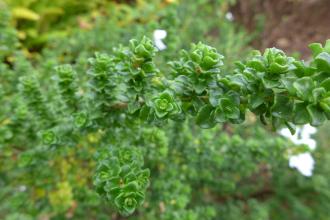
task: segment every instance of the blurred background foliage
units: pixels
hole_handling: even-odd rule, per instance
[[[10,220],[51,219],[134,219],[195,220],[199,219],[248,220],[299,220],[328,220],[330,215],[330,154],[328,149],[329,137],[329,124],[319,129],[316,137],[319,143],[316,151],[312,152],[316,162],[313,176],[309,179],[288,167],[288,155],[311,151],[304,145],[296,145],[269,129],[260,126],[252,115],[248,116],[247,122],[239,126],[227,125],[208,130],[202,130],[188,121],[182,125],[172,122],[163,128],[151,128],[134,124],[113,134],[89,133],[80,138],[77,146],[65,146],[47,151],[32,141],[36,134],[33,122],[28,126],[21,122],[28,110],[21,105],[21,98],[15,94],[19,76],[36,73],[42,82],[41,87],[46,91],[53,91],[55,87],[43,82],[49,82],[54,74],[54,66],[64,63],[73,63],[80,80],[85,82],[87,59],[97,52],[111,52],[112,48],[126,43],[132,38],[140,38],[145,35],[151,37],[156,29],[167,30],[167,37],[163,40],[167,47],[157,59],[159,66],[164,68],[169,58],[175,58],[179,50],[188,48],[192,42],[201,41],[214,47],[224,55],[227,63],[226,70],[230,71],[232,63],[245,55],[251,41],[260,30],[248,33],[228,16],[236,0],[141,0],[113,1],[97,0],[93,1],[63,0],[0,0],[0,101],[5,104],[0,108],[0,219]],[[145,203],[133,216],[126,218],[118,216],[96,193],[91,182],[95,166],[94,156],[99,145],[108,139],[115,140],[127,139],[127,143],[135,143],[143,148],[146,166],[151,169],[151,182]],[[10,114],[11,109],[16,109],[15,117]],[[11,107],[7,105],[9,99],[14,101]],[[55,101],[58,97],[46,97]],[[33,148],[26,147],[35,144]]]

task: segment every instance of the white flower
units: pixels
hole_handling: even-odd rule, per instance
[[[234,17],[232,13],[231,12],[227,12],[225,16],[227,20],[232,21],[234,20]]]
[[[311,150],[314,150],[316,147],[316,141],[310,137],[312,134],[316,133],[317,129],[309,125],[304,125],[303,127],[299,128],[297,128],[295,135],[291,135],[290,130],[286,128],[279,131],[280,134],[290,139],[293,143],[298,144],[304,144],[308,145]],[[295,155],[291,156],[289,160],[289,165],[290,167],[298,169],[299,172],[306,176],[311,176],[314,166],[315,162],[313,158],[310,153],[301,153],[303,154]]]
[[[313,158],[310,153],[302,153],[302,154],[291,156],[289,162],[289,166],[293,168],[296,168],[302,175],[307,176],[312,176],[312,174],[314,167],[315,162]]]
[[[20,185],[18,189],[20,192],[23,192],[27,190],[27,187],[24,185]]]
[[[164,30],[156,29],[153,33],[153,38],[155,45],[160,51],[166,49],[166,45],[161,41],[166,38],[167,34],[168,33]]]
[[[303,127],[299,128],[297,128],[295,135],[291,135],[290,130],[286,128],[285,129],[281,129],[279,132],[281,135],[286,137],[290,139],[293,143],[298,144],[304,144],[308,145],[311,150],[314,150],[316,147],[316,141],[311,138],[311,135],[315,133],[316,133],[316,128],[309,125],[304,125]]]

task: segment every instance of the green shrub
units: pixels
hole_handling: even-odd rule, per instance
[[[329,204],[328,151],[323,147],[313,153],[318,162],[313,177],[307,178],[288,167],[288,159],[290,155],[309,151],[307,146],[294,144],[272,131],[287,127],[294,133],[295,126],[308,123],[318,127],[329,119],[329,41],[324,45],[312,44],[313,59],[309,64],[288,56],[284,52],[274,48],[268,49],[263,53],[254,51],[244,59],[232,65],[232,60],[244,54],[242,42],[235,26],[226,21],[220,24],[229,32],[218,39],[207,38],[208,43],[217,45],[218,49],[203,43],[189,45],[195,37],[199,41],[215,23],[207,27],[191,23],[204,21],[198,14],[209,15],[212,22],[211,7],[223,4],[219,2],[197,1],[188,7],[173,5],[164,10],[164,18],[144,26],[130,21],[125,25],[130,30],[114,29],[112,35],[107,35],[109,29],[116,26],[115,22],[100,19],[93,30],[86,32],[79,30],[67,39],[60,39],[46,46],[41,54],[29,60],[16,45],[1,52],[0,75],[1,82],[0,99],[4,104],[0,110],[0,217],[4,219],[152,219],[172,220],[223,219],[227,220],[246,219],[328,219]],[[150,39],[141,35],[150,35],[156,27],[168,29],[167,50],[158,52]],[[174,11],[185,10],[196,20],[189,21],[174,18]],[[191,26],[188,33],[175,37],[174,33],[187,24]],[[0,31],[8,36],[6,30],[16,31],[5,22]],[[16,41],[15,34],[8,38],[1,38]],[[226,49],[223,55],[218,52],[222,48]],[[138,40],[128,41],[134,35]],[[185,49],[177,53],[178,48]]]

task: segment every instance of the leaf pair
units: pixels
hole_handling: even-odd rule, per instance
[[[99,160],[94,179],[94,184],[98,193],[110,201],[121,214],[126,216],[132,214],[136,208],[140,206],[143,203],[146,189],[149,185],[149,181],[150,171],[147,169],[142,169],[143,163],[143,158],[140,150],[135,147],[126,147],[116,148],[112,147],[109,151],[99,151],[99,157],[104,159]]]

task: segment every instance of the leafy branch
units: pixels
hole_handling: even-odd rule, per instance
[[[167,120],[182,121],[191,116],[201,128],[212,128],[218,123],[231,123],[238,124],[244,122],[247,110],[253,112],[265,124],[271,124],[275,130],[286,125],[294,134],[295,125],[308,124],[318,126],[330,119],[330,40],[327,41],[324,47],[320,44],[310,44],[314,59],[309,64],[286,55],[283,51],[274,48],[266,49],[264,53],[254,50],[246,60],[237,62],[234,70],[228,73],[223,70],[224,58],[216,49],[201,43],[193,44],[189,51],[181,50],[179,59],[169,62],[169,71],[165,73],[159,70],[154,59],[157,51],[150,39],[144,37],[141,41],[131,40],[129,46],[115,48],[112,55],[95,53],[95,57],[89,59],[90,66],[88,70],[87,91],[79,95],[80,87],[73,67],[66,65],[57,67],[58,98],[62,99],[60,109],[49,109],[46,97],[34,76],[22,78],[20,86],[24,99],[32,114],[40,119],[41,123],[38,128],[42,133],[43,142],[48,145],[55,145],[79,132],[105,130],[111,127],[119,127],[126,123],[132,123],[137,119],[156,125],[163,125]],[[134,148],[121,148],[117,149],[111,151],[108,159],[101,159],[95,175],[95,184],[99,193],[106,198],[124,215],[130,214],[143,202],[150,172],[142,169],[142,162],[136,159],[140,153]],[[55,119],[54,112],[64,112],[64,119]]]

